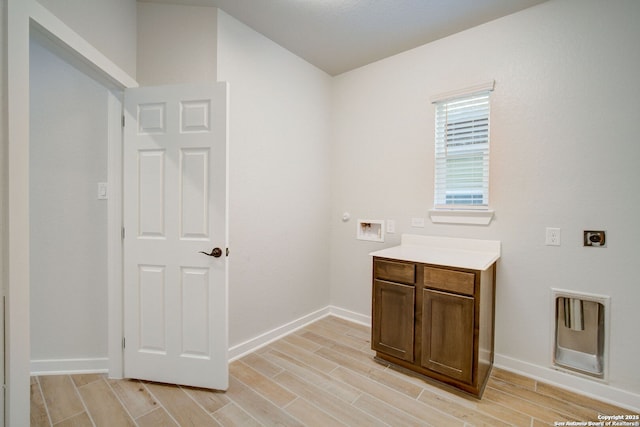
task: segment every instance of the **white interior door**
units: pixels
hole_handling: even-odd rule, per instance
[[[228,388],[227,281],[227,87],[224,82],[210,85],[182,85],[129,89],[125,90],[124,165],[124,328],[125,332],[124,377],[224,390]]]

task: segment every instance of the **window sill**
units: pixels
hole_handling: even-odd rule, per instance
[[[433,223],[461,224],[474,225],[489,225],[493,218],[494,214],[494,210],[463,210],[431,209],[429,212],[429,217]]]

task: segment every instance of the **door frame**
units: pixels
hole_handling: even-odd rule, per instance
[[[6,267],[4,274],[6,299],[5,320],[5,381],[6,387],[4,424],[10,426],[29,425],[30,397],[30,376],[29,231],[29,56],[30,32],[32,28],[41,31],[69,58],[86,70],[90,70],[115,91],[138,86],[136,81],[46,9],[34,0],[6,0],[7,48],[6,108],[7,128],[6,174],[5,223],[2,249]],[[110,185],[108,216],[108,266],[109,324],[108,341],[109,369],[116,375],[122,372],[121,338],[122,334],[122,248],[119,230],[122,223],[121,158],[122,130],[119,119],[121,112],[117,95],[111,93],[108,98],[109,114],[117,114],[116,119],[109,118],[108,145],[108,174]]]

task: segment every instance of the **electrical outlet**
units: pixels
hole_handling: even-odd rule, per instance
[[[545,245],[554,246],[560,246],[561,242],[560,236],[561,232],[561,228],[553,228],[547,227],[546,230]]]

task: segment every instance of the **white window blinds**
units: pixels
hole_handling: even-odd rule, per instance
[[[435,133],[435,208],[458,209],[488,209],[489,197],[489,90],[479,93],[436,102]]]

